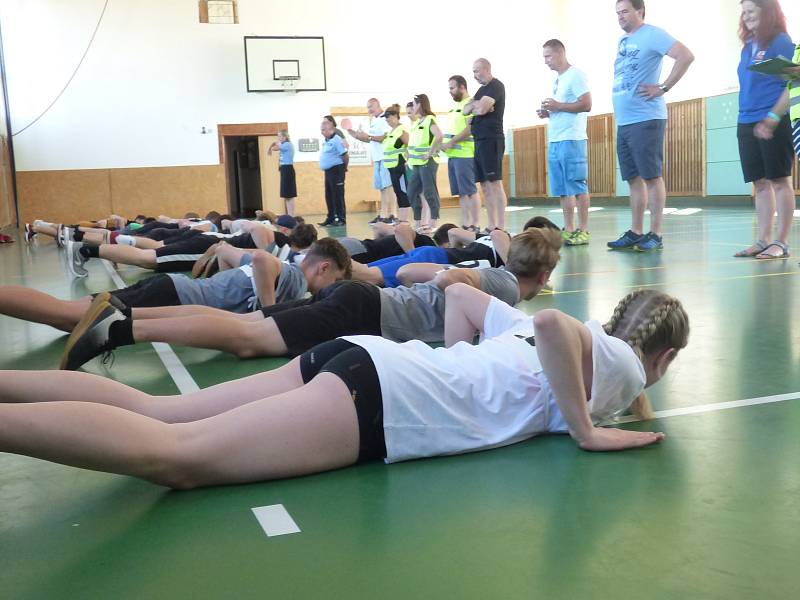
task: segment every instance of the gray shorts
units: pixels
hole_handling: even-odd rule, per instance
[[[477,193],[477,189],[475,181],[475,167],[474,158],[468,158],[458,157],[448,159],[448,173],[451,192],[452,196],[468,196]]]
[[[617,127],[617,152],[622,180],[629,181],[637,177],[647,180],[658,178],[662,176],[663,159],[663,151],[666,123],[666,119],[657,119]]]

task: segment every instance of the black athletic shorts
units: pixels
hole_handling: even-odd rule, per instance
[[[220,238],[198,232],[194,235],[188,236],[174,243],[170,243],[155,250],[156,256],[156,266],[155,271],[160,273],[190,271],[196,262],[205,252],[208,248],[220,241]]]
[[[490,181],[501,181],[503,178],[503,159],[505,146],[505,142],[503,138],[489,138],[476,140],[475,147],[475,180],[480,183]]]
[[[358,463],[385,458],[387,454],[383,424],[383,405],[379,378],[374,364],[368,352],[361,347],[341,339],[336,339],[316,346],[303,354],[300,358],[300,368],[304,383],[309,383],[319,372],[329,372],[340,378],[348,388],[352,396],[358,419],[360,442]]]
[[[379,288],[364,282],[347,280],[337,282],[319,291],[310,298],[262,308],[263,316],[273,318],[287,346],[289,355],[296,356],[321,343],[346,335],[381,335],[380,317],[381,311],[381,298]]]
[[[110,291],[111,294],[123,302],[126,306],[142,308],[146,307],[177,306],[181,304],[172,278],[165,274],[159,274],[144,279],[131,286],[122,289]]]
[[[362,264],[366,264],[394,256],[404,255],[404,251],[397,242],[394,236],[388,236],[374,240],[365,239],[361,241],[367,251],[350,256],[354,261]],[[429,236],[417,233],[414,239],[414,247],[435,246],[435,241]]]
[[[748,124],[738,124],[737,135],[741,163],[744,181],[748,183],[763,179],[776,179],[791,176],[794,160],[791,127],[788,114],[781,119],[770,140],[763,140],[755,137],[754,130],[756,123]]]

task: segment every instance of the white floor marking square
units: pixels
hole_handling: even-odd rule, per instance
[[[505,211],[506,212],[514,212],[528,210],[532,210],[535,208],[532,206],[506,206]]]
[[[669,207],[665,207],[663,213],[664,214],[672,214],[678,212],[678,208]],[[650,215],[651,211],[650,210],[646,210],[644,214],[646,215]]]
[[[699,208],[684,208],[686,209],[677,210],[672,213],[673,215],[680,216],[689,216],[703,211]]]
[[[267,536],[275,536],[295,533],[299,533],[300,529],[281,503],[267,506],[255,507],[251,509]]]
[[[604,207],[601,207],[593,206],[588,209],[588,212],[595,212],[604,210]],[[553,209],[548,212],[555,213],[561,213],[562,209],[560,208],[556,208],[558,209]]]

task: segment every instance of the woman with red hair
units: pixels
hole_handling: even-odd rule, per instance
[[[779,112],[781,98],[787,83],[780,77],[762,74],[748,69],[754,64],[777,56],[791,57],[794,53],[794,45],[787,33],[785,17],[777,0],[743,0],[739,31],[743,46],[738,72],[740,86],[737,136],[744,180],[754,184],[758,227],[758,238],[752,246],[734,254],[738,257],[754,257],[760,259],[785,258],[789,256],[788,239],[792,224],[795,202],[791,178],[793,159],[790,121],[784,110]],[[771,121],[772,134],[768,140],[757,134],[767,121]],[[776,206],[778,215],[778,227],[774,239],[772,233]]]

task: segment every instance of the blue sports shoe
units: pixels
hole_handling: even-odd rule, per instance
[[[607,243],[608,248],[616,250],[621,249],[631,249],[647,236],[637,234],[630,230],[628,230],[621,236],[617,240]]]
[[[641,237],[639,241],[635,244],[635,249],[639,251],[650,251],[663,249],[662,237],[652,232],[649,232]]]

